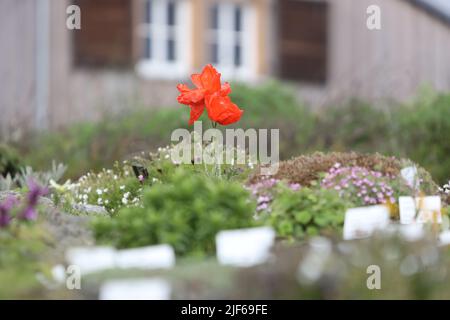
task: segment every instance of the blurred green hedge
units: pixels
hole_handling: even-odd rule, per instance
[[[355,100],[317,112],[312,111],[297,101],[293,92],[278,82],[270,82],[256,87],[240,84],[233,84],[232,100],[245,111],[241,121],[233,127],[250,128],[280,128],[280,158],[285,159],[312,151],[343,151],[376,152],[409,158],[418,163],[431,172],[435,180],[442,183],[450,178],[450,94],[439,95],[435,94],[421,95],[411,103],[402,105],[394,104],[386,111],[366,103]],[[42,170],[48,167],[52,159],[64,162],[69,166],[67,177],[76,177],[89,170],[110,167],[114,161],[124,159],[136,152],[147,151],[170,143],[171,132],[176,128],[188,128],[187,122],[189,114],[188,108],[181,105],[175,108],[131,111],[124,115],[108,118],[96,124],[91,123],[77,124],[62,131],[31,136],[18,145],[24,157],[24,162]],[[202,119],[207,120],[205,114]]]

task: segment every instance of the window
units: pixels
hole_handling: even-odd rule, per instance
[[[143,44],[142,58],[137,67],[138,72],[145,77],[154,78],[179,78],[183,77],[188,73],[190,46],[190,33],[185,30],[190,30],[188,18],[190,17],[188,5],[189,1],[183,0],[145,0],[144,22],[141,26],[140,33]]]
[[[73,53],[74,65],[78,67],[119,68],[125,68],[133,66],[132,37],[133,33],[132,28],[132,3],[128,0],[78,0],[73,3],[80,6],[82,14],[81,23],[81,29],[71,32],[73,39]]]
[[[253,14],[252,7],[247,4],[221,3],[215,3],[210,6],[209,11],[209,23],[207,37],[207,46],[208,60],[219,68],[224,75],[228,77],[241,78],[251,78],[254,74],[254,65],[255,57],[254,42],[255,40],[253,28]]]
[[[281,0],[279,6],[279,54],[280,76],[285,79],[303,81],[314,83],[322,84],[326,82],[327,70],[327,42],[328,20],[328,7],[327,2],[296,1],[292,0]]]

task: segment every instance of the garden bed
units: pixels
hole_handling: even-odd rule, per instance
[[[172,298],[244,298],[248,299],[359,298],[450,298],[447,267],[448,252],[445,246],[439,247],[439,234],[448,227],[447,207],[448,191],[438,188],[426,171],[418,166],[420,189],[413,191],[401,176],[401,169],[415,165],[411,161],[382,156],[353,153],[317,153],[302,156],[280,163],[280,171],[274,177],[263,177],[258,174],[258,168],[252,169],[247,166],[224,166],[219,179],[207,166],[174,164],[168,156],[171,148],[160,148],[157,152],[127,161],[96,173],[88,173],[73,183],[57,184],[50,175],[32,173],[49,191],[38,203],[39,218],[21,221],[19,214],[0,230],[2,250],[0,254],[1,298],[63,298],[94,299],[100,297],[103,284],[116,279],[163,279],[170,284]],[[67,259],[67,251],[75,247],[110,246],[119,250],[158,245],[167,243],[175,250],[176,262],[173,267],[151,269],[106,267],[100,271],[83,275],[80,290],[68,290],[60,273],[71,264]],[[216,258],[216,236],[221,230],[260,227],[269,225],[276,233],[276,242],[267,261],[249,267],[223,266]],[[411,195],[414,191],[433,196],[441,193],[443,223],[435,227],[425,224],[420,236],[410,237],[398,228],[398,196]],[[392,226],[368,239],[342,241],[342,230],[346,212],[350,207],[384,204],[390,209]],[[380,265],[383,271],[383,285],[386,290],[372,291],[366,288],[367,265]],[[0,196],[2,202],[11,195],[26,202],[31,191],[29,186],[19,184],[27,178],[21,177],[13,193],[4,191]],[[379,193],[368,191],[376,203],[365,203],[361,192],[365,184],[380,187]],[[134,175],[133,168],[137,164],[148,173],[145,178]],[[248,283],[258,284],[250,291]],[[341,180],[354,175],[355,179]],[[358,185],[363,176],[366,182]],[[71,275],[63,272],[63,279]]]

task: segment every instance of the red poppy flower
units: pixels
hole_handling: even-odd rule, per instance
[[[196,88],[191,90],[186,84],[178,84],[177,89],[181,92],[177,99],[179,103],[187,105],[191,108],[189,123],[191,125],[201,116],[206,106],[210,119],[221,124],[229,124],[239,120],[242,112],[236,105],[232,103],[228,96],[231,91],[231,86],[227,83],[222,85],[220,80],[221,74],[211,65],[209,64],[204,67],[201,74],[192,74],[191,79]]]
[[[237,105],[233,103],[227,95],[223,95],[216,93],[217,94],[210,95],[206,97],[206,105],[209,118],[213,121],[218,123],[222,125],[228,125],[238,121],[241,117],[243,110],[239,109]]]

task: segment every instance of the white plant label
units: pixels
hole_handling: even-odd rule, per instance
[[[401,235],[405,240],[410,241],[417,241],[423,238],[425,234],[423,227],[423,224],[411,223],[413,224],[401,225],[399,229]]]
[[[418,197],[414,198],[410,197],[399,197],[400,222],[403,224],[418,223],[442,223],[441,206],[441,200],[439,196],[428,196],[424,197]]]
[[[415,221],[416,211],[416,206],[415,201],[413,197],[406,196],[402,196],[400,197],[399,198],[399,202],[400,220],[401,224],[409,224],[414,222]]]
[[[111,247],[75,247],[67,250],[66,255],[66,261],[71,265],[75,265],[79,267],[81,271],[82,275],[90,273],[96,272],[107,269],[111,269],[115,267],[115,249]]]
[[[439,245],[444,246],[450,245],[450,230],[447,230],[443,232],[439,235]]]
[[[223,231],[219,232],[216,236],[216,243],[217,259],[221,264],[245,267],[251,266],[263,263],[267,260],[270,254],[270,250],[275,240],[275,231],[269,227],[260,227],[254,228]]]
[[[149,269],[170,268],[175,265],[175,254],[174,250],[171,246],[166,244],[161,244],[163,245],[158,245],[117,251],[115,257],[115,263],[118,268],[134,268]]]
[[[405,181],[412,189],[416,190],[418,189],[420,185],[420,181],[419,181],[417,168],[415,166],[411,166],[409,167],[403,168],[400,172],[402,177]]]
[[[82,275],[109,269],[118,268],[132,268],[149,269],[170,268],[175,265],[175,254],[173,249],[169,244],[158,245],[145,247],[122,250],[117,250],[112,247],[80,247],[70,248],[66,253],[66,261],[71,265],[75,265],[80,267]]]
[[[419,210],[417,220],[418,223],[442,223],[441,206],[441,200],[439,196],[428,196],[424,197],[416,197],[416,206]]]
[[[376,230],[386,228],[389,223],[389,212],[387,207],[382,205],[373,206],[363,207],[348,209],[345,216],[343,235],[344,240],[356,239],[368,237]]]
[[[100,287],[99,296],[99,300],[169,300],[171,296],[171,288],[170,283],[163,279],[157,278],[152,279],[135,279],[111,280],[106,282]]]

